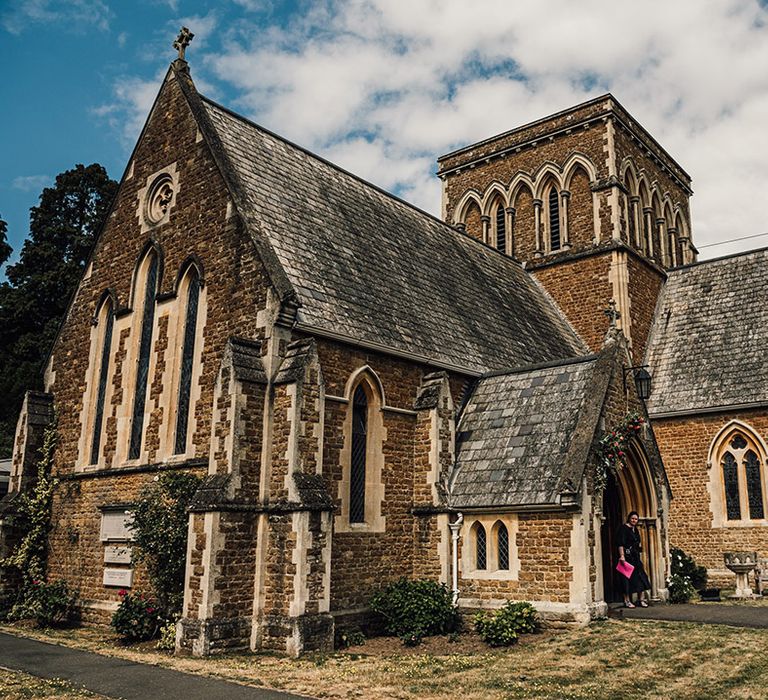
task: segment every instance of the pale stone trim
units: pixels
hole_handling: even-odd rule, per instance
[[[335,516],[334,528],[336,532],[384,532],[386,528],[385,518],[382,513],[382,505],[384,498],[384,483],[382,478],[384,466],[383,444],[386,440],[387,431],[383,423],[383,415],[381,407],[384,402],[383,388],[377,374],[366,366],[355,371],[347,383],[347,394],[348,406],[343,426],[343,445],[340,456],[342,478],[339,485],[341,501],[341,512]],[[353,405],[352,400],[353,393],[359,384],[363,384],[368,398],[368,433],[366,445],[365,498],[365,521],[361,523],[349,523],[350,504],[351,458]]]
[[[294,512],[292,516],[292,527],[296,540],[292,553],[292,562],[295,566],[295,572],[293,578],[293,595],[289,604],[289,616],[297,617],[306,611],[306,604],[309,598],[307,575],[309,571],[309,565],[307,555],[308,550],[311,545],[312,536],[309,532],[309,512]],[[289,654],[297,652],[298,648],[291,648],[291,641],[289,637],[286,650]]]
[[[572,572],[569,586],[570,602],[578,604],[588,604],[594,601],[590,588],[589,571],[590,558],[588,540],[589,530],[588,526],[593,507],[591,497],[587,492],[587,488],[582,488],[582,497],[581,512],[572,514],[572,528],[568,553],[569,563]],[[599,535],[594,539],[599,540]]]
[[[617,305],[617,309],[621,315],[616,324],[623,332],[630,346],[632,345],[631,336],[631,299],[629,293],[628,255],[626,250],[617,249],[612,251],[611,258],[611,264],[609,272],[609,281],[612,287],[612,296]]]
[[[415,417],[418,415],[418,411],[387,405],[382,405],[381,408],[382,412],[387,412]],[[336,403],[347,404],[349,403],[349,399],[345,396],[341,396],[326,394],[324,396],[326,400],[331,401]]]
[[[297,500],[298,494],[296,486],[293,478],[293,474],[297,467],[298,462],[297,457],[299,451],[298,444],[300,429],[299,422],[300,408],[297,404],[300,398],[297,383],[286,384],[286,394],[290,400],[286,418],[289,426],[289,435],[286,448],[286,453],[285,457],[287,465],[286,473],[283,480],[283,485],[288,495],[288,500]]]
[[[173,209],[175,205],[179,189],[179,175],[176,161],[148,176],[144,187],[137,192],[137,206],[136,215],[139,220],[141,234],[145,234],[150,230],[168,223]],[[156,221],[150,221],[147,217],[147,209],[150,195],[154,193],[155,184],[162,178],[167,178],[171,184],[172,196],[163,217]]]
[[[487,187],[483,196],[482,203],[481,214],[490,215],[495,208],[495,204],[497,200],[501,200],[502,206],[506,207],[509,203],[509,192],[502,183],[496,180]]]
[[[150,395],[152,385],[156,370],[157,358],[154,349],[157,341],[160,313],[156,305],[150,344],[150,358],[147,383],[140,456],[135,459],[128,459],[131,435],[138,363],[139,343],[144,310],[143,301],[151,255],[157,256],[158,270],[157,289],[160,288],[161,257],[158,249],[151,245],[146,251],[137,268],[132,293],[134,297],[132,311],[129,315],[115,320],[113,337],[117,343],[124,328],[130,329],[126,344],[126,353],[122,366],[122,394],[124,398],[117,410],[117,437],[113,465],[138,465],[146,462],[147,454],[145,446],[146,433],[153,405]],[[137,292],[142,302],[141,307],[137,309],[136,300]],[[153,296],[151,303],[157,304]]]
[[[451,545],[451,537],[449,531],[449,525],[450,519],[448,514],[437,514],[437,527],[440,534],[440,539],[438,545],[438,551],[440,566],[440,582],[449,585],[450,583]]]
[[[182,613],[184,617],[189,617],[191,611],[189,610],[191,603],[192,591],[189,585],[189,580],[192,568],[192,563],[193,553],[196,547],[196,535],[194,531],[194,521],[195,517],[201,517],[200,515],[194,516],[190,515],[188,518],[187,539],[185,573],[185,579]]]
[[[104,338],[108,315],[114,313],[113,302],[110,296],[104,296],[95,316],[96,322],[91,328],[88,362],[85,379],[85,387],[79,421],[81,430],[78,446],[78,459],[75,470],[80,471],[99,468],[104,466],[101,454],[104,446],[104,437],[113,394],[112,375],[116,342],[116,320],[113,319],[112,337],[108,355],[107,381],[104,402],[99,455],[96,464],[91,464],[90,460],[95,422]]]
[[[477,205],[479,211],[482,213],[482,195],[474,188],[465,192],[454,210],[453,221],[454,225],[461,223],[465,223],[467,213],[473,203]]]
[[[707,463],[707,481],[706,485],[710,498],[710,508],[712,515],[712,528],[735,528],[768,527],[768,485],[766,481],[768,477],[768,447],[757,430],[744,421],[734,419],[727,422],[717,433],[710,444]],[[761,481],[764,515],[763,519],[750,519],[745,466],[742,457],[750,449],[756,452],[760,461],[761,473]],[[725,486],[721,466],[721,461],[726,451],[730,451],[737,460],[737,472],[741,518],[737,520],[728,520],[726,511]],[[728,445],[735,433],[742,434],[748,445],[742,450],[734,450]]]
[[[518,518],[516,514],[507,513],[503,514],[492,513],[475,515],[465,519],[462,526],[461,539],[464,543],[461,553],[461,577],[465,579],[488,580],[519,580],[520,564],[517,541],[518,525]],[[495,525],[500,522],[506,526],[509,539],[509,570],[498,570],[498,549],[495,531]],[[475,567],[476,561],[476,548],[474,527],[477,523],[485,528],[486,536],[486,569],[480,570]]]
[[[200,280],[200,271],[194,266],[190,266],[182,279],[175,297],[158,305],[158,312],[163,308],[162,316],[168,316],[168,343],[165,360],[165,374],[159,404],[162,409],[163,421],[160,432],[160,443],[157,455],[158,460],[171,462],[182,461],[194,457],[195,411],[201,392],[199,381],[202,370],[202,358],[205,324],[207,316],[207,286],[201,285],[199,293],[192,366],[186,445],[184,452],[175,454],[176,425],[184,336],[187,317],[188,291],[195,269]]]
[[[263,626],[260,621],[263,613],[266,593],[264,583],[266,568],[267,548],[266,544],[268,536],[269,524],[267,514],[259,514],[257,528],[257,541],[255,561],[254,590],[252,612],[252,626],[250,642],[250,648],[255,651],[260,648],[263,636]]]

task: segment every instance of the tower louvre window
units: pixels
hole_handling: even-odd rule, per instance
[[[151,254],[147,273],[143,309],[136,382],[134,396],[129,453],[129,459],[136,459],[140,456],[143,433],[144,414],[147,389],[155,306],[155,301],[158,272],[158,260],[157,255]]]
[[[103,342],[100,365],[97,399],[94,420],[90,464],[98,464],[103,422],[104,407],[110,360],[110,351],[112,339],[114,320],[112,305],[108,302],[105,306],[103,314],[104,329]]]
[[[555,251],[560,249],[560,228],[559,205],[559,197],[556,187],[551,187],[549,194],[549,219],[550,241],[550,250]]]
[[[504,206],[500,202],[496,209],[496,241],[495,241],[497,250],[504,252],[506,251],[506,224]]]
[[[189,417],[191,384],[192,380],[194,351],[200,290],[200,282],[196,271],[192,276],[188,289],[185,325],[179,386],[175,443],[174,454],[180,454],[186,451]]]
[[[350,483],[350,508],[349,519],[350,523],[360,523],[365,522],[365,503],[366,463],[368,423],[368,401],[365,391],[362,386],[358,386],[354,392],[353,403],[352,430],[352,445]]]

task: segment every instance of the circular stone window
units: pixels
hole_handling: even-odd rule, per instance
[[[162,221],[166,216],[174,194],[173,181],[170,175],[164,174],[157,178],[152,185],[146,201],[146,209],[145,213],[147,221],[152,224],[156,224]]]

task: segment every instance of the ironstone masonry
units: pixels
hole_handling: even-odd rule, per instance
[[[103,622],[117,605],[117,581],[146,586],[141,568],[109,558],[115,542],[130,546],[124,525],[139,491],[164,470],[184,470],[205,477],[190,513],[184,609],[177,631],[177,649],[203,655],[234,649],[275,649],[293,654],[332,647],[335,629],[373,624],[367,606],[374,591],[402,576],[432,578],[450,585],[463,609],[495,607],[510,599],[530,599],[549,622],[583,623],[604,613],[615,595],[613,533],[629,510],[638,510],[654,597],[665,598],[670,543],[688,550],[722,579],[722,549],[754,549],[768,555],[766,472],[765,347],[767,258],[764,251],[698,264],[689,226],[690,177],[610,94],[439,158],[438,175],[444,184],[442,222],[197,94],[183,57],[171,66],[126,169],[116,198],[50,356],[43,394],[29,393],[18,421],[10,494],[0,504],[6,516],[34,476],[34,454],[55,408],[60,434],[49,573],[79,590],[86,619]],[[627,447],[626,466],[600,487],[598,441],[632,412],[644,417],[647,426]],[[647,405],[636,396],[631,367],[649,363],[655,391]],[[750,352],[727,352],[733,327],[749,339]],[[19,534],[3,526],[3,547],[11,546]],[[133,433],[139,435],[138,456],[129,449]],[[181,404],[189,416],[179,438]],[[612,319],[603,312],[613,303],[620,313]]]

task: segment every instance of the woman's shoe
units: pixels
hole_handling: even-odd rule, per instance
[[[643,600],[639,602],[640,607],[646,608],[648,607],[648,603],[644,600]]]
[[[624,605],[625,608],[633,608],[637,607],[632,603],[630,602],[626,602]]]

